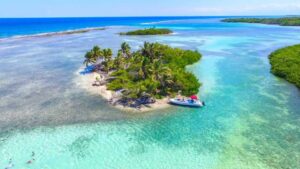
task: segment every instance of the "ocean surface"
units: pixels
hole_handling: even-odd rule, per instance
[[[66,18],[0,19],[0,168],[10,167],[14,169],[34,168],[43,169],[141,169],[164,169],[168,168],[189,169],[300,169],[300,91],[293,85],[271,74],[268,56],[274,50],[285,46],[300,43],[300,27],[284,27],[273,25],[226,23],[219,22],[223,17],[147,17],[127,18]],[[172,107],[143,114],[133,114],[122,112],[111,107],[98,95],[93,95],[78,86],[77,82],[85,53],[95,45],[112,48],[116,52],[122,42],[128,42],[135,51],[144,41],[165,43],[175,47],[200,51],[203,55],[202,61],[187,68],[196,75],[203,84],[198,95],[206,102],[207,106],[200,109],[194,109],[179,107]],[[172,29],[175,33],[171,35],[155,36],[121,36],[117,33],[146,27],[159,27]],[[87,28],[106,26],[106,30],[96,30],[85,33],[65,35],[47,35],[47,33]],[[27,164],[30,159],[33,163]]]
[[[183,19],[194,19],[199,18],[197,19],[218,18],[216,17],[96,17],[92,18],[0,18],[0,38],[15,36],[31,35],[38,34],[56,32],[61,31],[65,31],[79,29],[99,27],[112,26],[139,26],[144,23],[144,24],[162,21],[168,20],[169,21]]]

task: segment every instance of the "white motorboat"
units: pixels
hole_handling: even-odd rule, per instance
[[[192,99],[182,99],[172,98],[174,99],[170,99],[169,101],[171,104],[183,106],[194,107],[201,107],[205,106],[205,103],[198,100]]]

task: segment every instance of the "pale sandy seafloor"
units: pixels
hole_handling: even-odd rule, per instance
[[[6,168],[11,158],[14,165],[13,169],[35,168],[44,169],[107,169],[154,169],[200,169],[296,169],[300,168],[300,91],[293,85],[272,75],[267,56],[275,49],[300,42],[299,28],[295,28],[252,24],[230,24],[220,23],[215,20],[195,20],[164,22],[154,26],[168,27],[176,31],[175,35],[135,37],[119,36],[117,33],[135,29],[131,27],[114,27],[101,31],[91,31],[86,33],[47,37],[9,38],[0,41],[0,168]],[[199,94],[207,106],[202,109],[193,109],[173,106],[149,112],[130,115],[108,105],[105,99],[76,85],[77,71],[82,65],[84,53],[97,44],[104,48],[112,48],[115,54],[123,41],[130,43],[134,51],[146,41],[165,43],[175,47],[198,50],[203,54],[202,61],[187,68],[194,73],[203,84]],[[25,163],[31,159],[32,150],[35,154],[35,161],[29,165]]]
[[[97,95],[103,97],[107,102],[109,105],[108,101],[114,96],[114,92],[109,90],[106,89],[108,88],[104,85],[100,86],[93,86],[93,85],[95,81],[96,77],[100,77],[98,73],[83,74],[79,74],[81,73],[79,72],[83,70],[83,68],[79,69],[75,74],[77,75],[77,78],[75,78],[74,83],[81,88],[85,89],[88,92],[94,95]],[[168,98],[163,98],[165,99],[158,99],[154,104],[150,104],[146,106],[142,106],[142,107],[138,109],[136,108],[119,105],[120,104],[113,105],[109,104],[113,107],[128,113],[143,113],[147,112],[166,108],[170,107]]]

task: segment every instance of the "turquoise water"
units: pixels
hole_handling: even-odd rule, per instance
[[[211,16],[187,16],[185,17],[181,16],[176,17],[70,17],[62,18],[64,17],[56,18],[0,18],[0,38],[5,38],[9,37],[29,35],[50,33],[52,32],[65,31],[77,29],[81,29],[97,27],[114,26],[143,26],[143,25],[147,27],[153,23],[156,23],[161,21],[165,21],[169,22],[181,20],[189,20],[193,21],[197,19],[197,20],[204,21],[208,19],[218,19],[221,17]]]
[[[6,168],[11,157],[14,168],[43,168],[47,169],[84,168],[114,168],[150,168],[163,169],[168,168],[215,169],[250,168],[257,169],[300,168],[300,93],[299,89],[269,73],[270,66],[267,57],[270,52],[280,47],[300,42],[299,28],[243,24],[228,24],[220,23],[214,19],[205,20],[185,20],[151,23],[162,27],[173,27],[175,35],[142,37],[121,37],[115,33],[135,28],[129,26],[113,27],[103,31],[95,31],[83,34],[63,36],[11,38],[0,41],[0,115],[0,168]],[[124,40],[136,49],[145,41],[160,42],[183,48],[200,50],[204,58],[198,63],[188,68],[204,83],[199,94],[208,105],[202,109],[194,109],[175,107],[139,115],[126,114],[110,107],[99,96],[91,95],[76,85],[77,71],[81,65],[84,52],[96,44],[116,50]],[[32,152],[36,153],[32,164],[25,164],[31,157]]]

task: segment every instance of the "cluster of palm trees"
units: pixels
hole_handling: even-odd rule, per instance
[[[170,90],[174,83],[174,78],[173,73],[171,69],[168,64],[164,62],[163,57],[163,50],[169,47],[156,43],[151,43],[145,42],[141,49],[137,51],[134,55],[134,61],[133,59],[134,66],[132,66],[131,72],[136,75],[133,79],[136,79],[141,82],[140,85],[136,85],[132,89],[136,96],[148,95],[157,96],[162,95],[166,95],[170,94]]]
[[[185,82],[183,73],[185,73],[181,67],[176,68],[177,60],[171,60],[170,57],[176,57],[177,54],[180,61],[180,57],[183,59],[190,59],[187,57],[182,57],[184,50],[171,48],[171,47],[157,43],[153,43],[145,42],[141,49],[134,52],[132,52],[130,46],[124,42],[118,52],[117,56],[113,58],[112,49],[101,49],[100,47],[96,46],[90,51],[86,53],[84,64],[88,65],[92,64],[96,67],[100,67],[100,71],[108,74],[108,77],[113,77],[111,81],[107,85],[109,90],[117,90],[124,89],[126,98],[136,99],[146,95],[157,98],[175,93],[183,87]]]
[[[92,50],[88,51],[85,55],[85,58],[84,63],[87,67],[90,64],[94,64],[101,63],[99,64],[103,65],[104,70],[107,72],[109,71],[111,67],[111,63],[113,54],[111,49],[109,48],[101,50],[102,49],[98,46],[94,46]]]
[[[99,46],[95,46],[89,51],[85,54],[85,59],[83,63],[87,66],[90,65],[101,65],[103,69],[104,70],[108,73],[111,69],[114,69],[123,67],[126,61],[127,60],[131,57],[131,53],[130,51],[131,49],[129,45],[125,42],[123,44],[122,42],[121,48],[118,52],[118,56],[116,58],[112,58],[113,54],[112,50],[110,48],[104,49],[102,50]]]
[[[91,65],[102,65],[106,71],[120,69],[126,69],[134,62],[138,61],[137,57],[143,56],[142,60],[139,58],[142,64],[142,68],[144,73],[146,74],[146,70],[145,68],[148,64],[153,63],[157,63],[154,65],[162,64],[159,60],[161,56],[158,49],[159,48],[164,47],[157,43],[153,43],[145,42],[141,49],[141,50],[132,53],[131,48],[128,43],[125,42],[121,44],[121,48],[118,52],[117,56],[114,58],[112,58],[113,54],[112,50],[109,48],[105,49],[101,49],[99,46],[95,46],[89,51],[85,54],[85,58],[84,63],[86,66]]]

